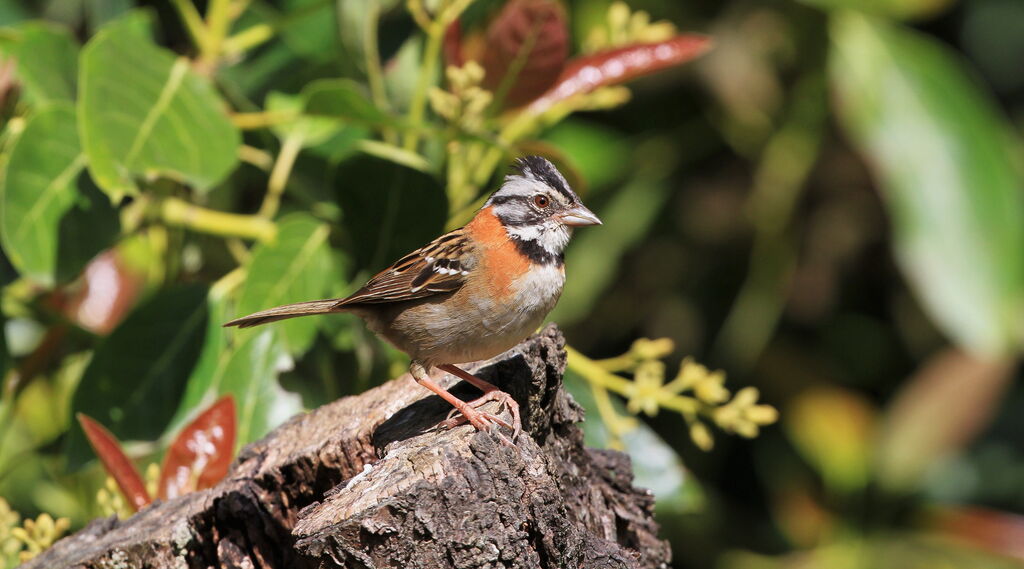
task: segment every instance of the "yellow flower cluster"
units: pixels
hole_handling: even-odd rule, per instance
[[[758,435],[760,427],[774,423],[778,418],[778,413],[775,408],[764,404],[757,404],[759,393],[755,387],[746,387],[738,392],[729,403],[714,410],[711,417],[719,427],[729,432],[734,432],[746,438],[753,438]]]
[[[0,568],[6,568],[6,560],[13,560],[22,547],[22,543],[13,535],[12,530],[18,526],[20,522],[20,516],[16,511],[12,510],[7,502],[2,498],[0,498]]]
[[[127,503],[116,482],[113,478],[108,476],[103,487],[98,490],[96,498],[97,503],[104,517],[108,517],[115,514],[120,519],[125,519],[131,516],[132,512]]]
[[[446,91],[436,87],[431,88],[428,94],[431,107],[435,113],[458,131],[479,137],[486,135],[487,111],[493,100],[493,94],[480,86],[486,72],[476,61],[469,61],[463,67],[449,66],[445,72],[450,90]],[[472,202],[478,192],[478,185],[474,180],[473,171],[491,148],[481,141],[454,137],[447,143],[448,165],[448,185],[449,203],[452,212],[458,211]]]
[[[0,498],[0,569],[5,569],[9,563],[21,563],[29,560],[49,547],[66,532],[70,525],[70,520],[63,518],[54,519],[51,515],[44,513],[38,516],[35,520],[29,519],[24,520],[23,524],[19,525],[20,516],[4,499]]]
[[[449,66],[446,72],[450,92],[434,86],[428,93],[429,101],[434,112],[447,120],[451,124],[456,125],[466,132],[478,132],[483,125],[486,115],[486,111],[494,96],[480,85],[486,71],[475,61],[469,61],[463,67]]]
[[[725,386],[725,374],[721,371],[712,371],[688,358],[684,359],[675,377],[665,384],[666,366],[660,359],[672,353],[673,345],[670,339],[638,339],[626,354],[605,360],[591,360],[568,346],[570,368],[589,382],[597,403],[598,411],[613,440],[613,446],[621,446],[620,437],[637,425],[636,420],[616,414],[608,392],[616,393],[626,399],[626,408],[630,413],[654,416],[663,408],[680,413],[687,423],[691,440],[704,451],[713,448],[714,438],[706,423],[708,420],[725,431],[749,438],[757,436],[760,427],[777,421],[777,411],[771,406],[757,403],[759,393],[755,387],[742,388],[730,401],[730,392]],[[623,372],[633,374],[632,381],[618,375]]]
[[[638,43],[652,43],[667,40],[676,34],[676,27],[671,22],[663,21],[651,22],[649,13],[642,10],[632,11],[624,1],[616,1],[611,4],[608,10],[606,18],[607,26],[597,26],[591,30],[583,44],[583,51],[588,53],[605,50],[624,45]]]

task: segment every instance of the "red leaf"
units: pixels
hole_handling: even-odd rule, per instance
[[[930,525],[939,532],[972,544],[985,550],[1024,561],[1024,516],[980,507],[965,506],[936,508],[929,519]]]
[[[103,464],[106,470],[114,479],[132,507],[135,512],[152,502],[142,478],[129,458],[125,455],[118,440],[107,430],[101,425],[86,415],[79,412],[76,416],[91,445]]]
[[[118,325],[138,298],[145,281],[144,275],[126,263],[116,249],[110,249],[101,253],[91,260],[85,268],[79,285],[69,299],[64,313],[80,326],[97,334],[107,335]]]
[[[678,35],[662,42],[631,45],[575,58],[567,64],[554,86],[529,105],[529,112],[541,113],[553,104],[578,94],[591,92],[600,87],[618,84],[674,66],[688,62],[707,51],[711,45],[710,37],[697,34]]]
[[[444,38],[442,46],[445,61],[446,65],[453,65],[457,67],[462,67],[465,61],[462,51],[462,33],[460,20],[456,19],[447,29]]]
[[[566,63],[569,52],[569,37],[564,7],[554,0],[509,0],[488,27],[486,33],[486,42],[479,60],[486,72],[482,85],[500,97],[499,90],[507,88],[502,101],[504,107],[516,107],[531,101],[545,92],[554,84]],[[475,59],[470,54],[463,52],[461,56]]]
[[[226,395],[217,401],[185,427],[170,446],[165,457],[159,484],[159,496],[163,499],[171,499],[188,492],[211,487],[224,477],[230,465],[236,436],[236,418],[235,405],[231,395]]]

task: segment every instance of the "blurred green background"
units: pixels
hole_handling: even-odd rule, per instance
[[[639,484],[655,489],[663,532],[680,568],[1017,567],[1024,561],[1024,394],[1017,363],[1024,344],[1024,5],[1020,0],[753,0],[509,1],[199,0],[0,0],[0,226],[4,380],[0,410],[0,496],[26,518],[46,512],[80,526],[105,511],[95,498],[105,476],[73,417],[86,412],[117,435],[141,469],[159,458],[176,431],[221,393],[235,395],[240,444],[251,442],[294,413],[377,384],[402,371],[405,357],[377,341],[353,316],[301,319],[249,332],[223,333],[218,325],[231,317],[282,303],[347,294],[387,263],[468,218],[517,154],[538,153],[554,160],[605,224],[576,234],[567,254],[568,285],[552,319],[578,353],[566,383],[588,410],[588,443],[625,448],[634,458]],[[731,392],[752,386],[780,414],[743,426],[724,418],[717,397],[693,393],[699,412],[643,401],[638,389],[603,386],[588,362],[659,388],[687,357],[725,375]],[[538,105],[576,64],[625,64],[628,90],[604,74],[599,84]],[[664,64],[627,62],[607,54],[638,53],[644,45],[672,47]],[[675,348],[638,358],[637,338],[669,338]],[[0,565],[16,558],[17,541],[0,532]],[[466,66],[446,75],[446,65],[479,60],[484,80]],[[711,36],[711,50],[695,48],[693,32]],[[693,425],[709,426],[714,446],[703,440]]]

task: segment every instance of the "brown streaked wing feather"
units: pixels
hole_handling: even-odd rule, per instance
[[[373,277],[359,290],[340,302],[339,306],[366,303],[371,304],[411,300],[454,291],[461,287],[466,277],[464,273],[472,268],[473,251],[463,229],[458,229],[437,238],[427,245],[407,255]]]

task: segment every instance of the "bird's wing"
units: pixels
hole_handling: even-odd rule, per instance
[[[439,237],[427,245],[407,255],[373,277],[360,289],[350,296],[340,301],[337,306],[397,302],[427,297],[432,295],[452,292],[460,288],[474,265],[475,257],[472,244],[465,234],[465,228],[460,228]]]

